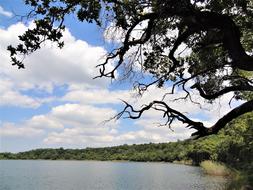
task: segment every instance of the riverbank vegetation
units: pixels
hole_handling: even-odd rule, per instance
[[[221,131],[218,135],[214,135],[195,140],[188,140],[173,142],[154,144],[156,143],[142,144],[124,145],[112,147],[76,149],[66,149],[62,148],[54,149],[39,149],[16,153],[0,153],[0,159],[45,159],[56,160],[60,159],[65,160],[119,160],[136,161],[153,162],[151,161],[182,163],[190,163],[193,165],[200,165],[201,162],[207,160],[224,163],[229,167],[233,168],[240,171],[246,172],[249,177],[253,179],[253,127],[253,114],[249,113],[230,123],[230,126]]]
[[[210,175],[221,176],[231,176],[233,173],[230,169],[223,164],[215,162],[208,160],[201,162],[200,165],[204,170],[205,172],[206,173]]]

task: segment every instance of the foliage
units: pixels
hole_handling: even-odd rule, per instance
[[[79,21],[93,22],[102,27],[106,27],[112,23],[124,33],[120,43],[116,44],[117,48],[109,53],[104,63],[98,66],[100,73],[99,77],[106,77],[115,78],[115,72],[122,73],[122,68],[127,68],[122,77],[126,78],[133,74],[135,65],[139,63],[146,77],[149,73],[153,78],[153,82],[147,83],[135,82],[135,87],[141,96],[152,84],[161,87],[171,83],[173,87],[170,93],[174,94],[177,88],[185,92],[185,99],[191,99],[192,92],[198,92],[200,96],[210,102],[232,91],[235,99],[246,99],[247,101],[221,118],[210,128],[206,127],[203,123],[192,120],[182,113],[171,108],[165,98],[161,100],[156,100],[137,109],[126,103],[125,108],[115,118],[124,116],[134,119],[141,117],[144,112],[150,109],[162,112],[167,120],[165,124],[169,126],[173,121],[178,120],[190,127],[197,130],[193,135],[200,137],[218,133],[229,122],[243,114],[253,110],[253,102],[252,98],[253,84],[252,78],[253,64],[252,52],[253,48],[252,38],[253,32],[253,0],[234,0],[228,1],[216,0],[100,0],[25,0],[26,4],[31,7],[31,12],[27,15],[28,19],[34,19],[35,28],[27,30],[23,35],[19,36],[21,43],[15,47],[10,45],[8,49],[11,55],[12,63],[20,68],[24,68],[23,57],[39,49],[44,42],[48,40],[57,43],[59,47],[63,47],[62,34],[65,28],[64,22],[66,17],[72,14],[76,15]],[[185,46],[192,52],[187,55],[181,56],[177,51],[181,44]],[[250,71],[250,75],[244,75],[243,71]],[[107,66],[114,62],[113,68]],[[139,31],[140,36],[134,34]],[[175,35],[171,35],[174,31]]]
[[[242,116],[240,120],[236,120],[230,124],[233,125],[233,130],[227,130],[229,129],[224,130],[224,135],[226,135],[226,140],[225,142],[220,144],[217,148],[217,152],[218,156],[217,159],[223,162],[228,163],[232,166],[236,167],[237,168],[248,168],[249,171],[253,171],[253,167],[252,163],[253,159],[253,138],[252,140],[253,132],[252,126],[253,118],[253,114],[251,113],[243,116]]]

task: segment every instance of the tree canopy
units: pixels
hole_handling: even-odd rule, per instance
[[[146,83],[136,82],[135,87],[140,95],[147,93],[147,89],[154,85],[161,87],[171,84],[172,88],[164,97],[174,93],[176,88],[181,88],[185,93],[184,99],[191,101],[191,94],[196,91],[203,98],[210,102],[229,93],[234,93],[233,98],[237,100],[243,99],[243,103],[230,111],[210,127],[205,126],[202,122],[195,121],[183,113],[172,108],[165,99],[152,101],[138,109],[126,102],[123,110],[115,118],[125,116],[132,119],[139,119],[145,111],[152,109],[162,113],[166,121],[165,125],[170,126],[173,121],[178,120],[197,131],[191,135],[199,137],[215,134],[228,123],[239,116],[253,110],[253,81],[252,77],[253,65],[253,42],[252,38],[253,30],[253,0],[126,0],[25,0],[26,4],[32,7],[27,17],[35,20],[35,27],[26,31],[23,35],[19,36],[21,43],[15,47],[9,46],[12,62],[19,68],[24,68],[23,57],[39,49],[43,43],[48,40],[57,43],[59,47],[63,47],[62,35],[65,28],[64,21],[68,15],[75,14],[80,22],[95,23],[101,27],[112,24],[123,32],[122,40],[117,43],[117,48],[108,53],[104,63],[97,66],[101,74],[95,77],[104,77],[115,78],[117,72],[123,68],[127,69],[122,75],[127,78],[133,73],[135,67],[141,68],[140,71],[153,76],[153,81]],[[183,56],[176,52],[182,45],[191,52]],[[107,66],[113,62],[113,68]],[[187,84],[193,84],[189,88]],[[138,35],[135,34],[138,29]]]

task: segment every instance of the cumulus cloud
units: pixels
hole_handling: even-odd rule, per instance
[[[40,130],[44,131],[46,135],[41,140],[45,145],[50,146],[87,147],[94,147],[118,145],[127,143],[128,144],[133,144],[153,142],[165,142],[181,140],[189,137],[193,130],[186,129],[182,123],[178,122],[174,123],[172,130],[167,127],[158,127],[158,122],[161,122],[162,115],[155,111],[150,111],[145,114],[143,118],[131,123],[131,130],[124,129],[122,132],[120,128],[121,123],[108,123],[104,126],[101,122],[116,114],[116,110],[110,108],[102,107],[98,104],[94,103],[90,104],[83,100],[81,103],[69,103],[53,107],[51,111],[45,115],[37,115],[26,121],[22,124],[16,125],[8,128],[4,127],[4,134],[11,136],[12,135],[11,131],[24,130],[26,129],[22,126],[26,126],[28,130],[35,131]],[[172,103],[173,108],[181,109],[182,111],[195,112],[196,115],[206,111],[201,110],[197,105],[193,108],[191,102],[182,101],[178,103]],[[220,109],[223,116],[229,109],[223,106],[219,107],[217,103],[210,112],[211,117],[207,119],[206,124],[211,125],[214,120],[214,117],[219,116],[218,111]],[[163,94],[163,90],[155,89],[153,90],[145,97],[137,103],[137,106],[143,103],[159,97]],[[220,100],[220,103],[224,105],[229,99],[228,97]],[[71,100],[80,100],[77,96]],[[124,95],[124,91],[120,91]],[[197,120],[201,118],[196,118]]]
[[[94,127],[94,125],[98,125],[104,121],[107,120],[112,117],[116,114],[116,111],[110,108],[101,108],[88,105],[72,104],[65,104],[53,108],[51,112],[52,116],[56,117],[66,124],[72,126],[79,126]]]
[[[40,129],[46,129],[44,128],[51,129],[63,129],[64,127],[64,125],[56,119],[54,118],[49,117],[51,116],[41,115],[38,115],[34,116],[29,120],[26,122],[26,126],[28,126],[35,129],[37,128]]]
[[[13,13],[5,10],[1,5],[0,8],[0,15],[2,15],[8,17],[12,17],[13,15]]]
[[[2,105],[9,106],[18,106],[32,108],[36,108],[40,106],[43,100],[37,100],[28,96],[24,95],[23,95],[18,91],[15,88],[13,83],[9,80],[4,80],[0,78],[0,106],[4,106]]]
[[[49,91],[53,89],[54,86],[67,84],[68,85],[93,86],[105,87],[109,81],[105,80],[93,80],[92,78],[98,75],[98,70],[94,67],[103,61],[106,53],[105,49],[101,47],[92,46],[85,42],[74,38],[67,29],[64,33],[64,40],[66,45],[61,49],[56,48],[52,43],[45,43],[42,49],[28,56],[24,61],[26,65],[26,69],[22,70],[19,70],[15,67],[11,66],[10,62],[9,53],[5,48],[10,44],[18,44],[18,35],[22,34],[27,28],[32,26],[33,24],[27,27],[21,23],[12,25],[6,29],[0,29],[0,41],[1,45],[0,50],[0,57],[3,62],[0,74],[8,77],[14,81],[19,81],[19,88],[27,89],[36,88],[44,89]]]
[[[67,93],[66,94],[62,99],[64,101],[68,101],[77,102],[83,104],[118,104],[123,102],[120,100],[129,100],[131,99],[131,95],[130,91],[126,90],[120,90],[110,91],[106,89],[78,89],[76,90],[72,90]]]
[[[108,108],[101,108],[89,105],[68,104],[64,104],[59,106],[53,107],[51,111],[44,115],[36,115],[31,118],[19,123],[8,123],[4,122],[0,127],[0,136],[5,137],[11,137],[28,138],[35,137],[40,135],[44,135],[48,136],[44,140],[44,144],[56,144],[54,143],[64,144],[69,143],[74,145],[80,143],[84,146],[87,146],[91,142],[95,144],[99,142],[103,142],[110,139],[110,135],[115,135],[118,133],[117,128],[117,124],[120,122],[110,122],[104,123],[103,121],[110,118],[116,113],[115,110]]]
[[[88,128],[67,128],[63,130],[65,131],[59,132],[55,132],[49,133],[48,137],[47,137],[42,141],[46,144],[53,144],[62,145],[60,144],[67,145],[79,145],[79,147],[96,146],[105,146],[109,144],[112,144],[113,140],[114,140],[113,135],[115,132],[115,130],[110,130],[107,128],[90,129]]]
[[[10,60],[9,53],[6,49],[9,44],[15,45],[18,44],[18,36],[28,29],[33,27],[34,23],[30,23],[28,27],[21,23],[12,24],[6,29],[0,29],[0,55],[1,63],[0,80],[1,84],[0,91],[1,98],[0,104],[3,105],[38,108],[43,103],[52,101],[53,97],[47,98],[48,99],[35,98],[24,94],[23,92],[29,90],[39,91],[44,91],[51,94],[56,87],[66,85],[70,88],[76,87],[79,88],[99,88],[104,89],[108,86],[109,82],[107,79],[99,80],[100,79],[94,80],[92,78],[98,75],[98,70],[94,67],[103,61],[106,51],[104,48],[90,45],[84,41],[76,39],[67,29],[64,33],[63,37],[66,45],[63,49],[59,49],[51,43],[45,43],[42,49],[28,56],[24,61],[26,65],[26,69],[20,70],[10,64]]]
[[[154,142],[163,142],[176,141],[179,139],[184,139],[190,136],[190,131],[183,128],[178,128],[174,131],[172,131],[167,127],[146,127],[150,125],[151,120],[144,124],[146,125],[144,128],[143,125],[142,120],[139,120],[140,123],[135,125],[136,130],[132,131],[122,132],[116,129],[106,128],[99,128],[95,130],[93,129],[76,127],[78,128],[68,128],[63,131],[59,132],[54,132],[50,133],[43,141],[46,145],[59,145],[57,146],[63,145],[67,146],[70,145],[74,145],[78,147],[91,147],[112,146],[119,145],[127,143],[128,144],[134,144]]]
[[[15,137],[28,138],[32,138],[43,135],[44,133],[45,132],[41,129],[37,129],[30,127],[24,126],[20,126],[13,123],[3,123],[0,127],[0,137]]]
[[[48,137],[43,140],[45,144],[58,145],[79,145],[79,147],[89,147],[110,146],[119,145],[127,143],[128,144],[138,143],[159,142],[164,142],[172,140],[170,134],[166,135],[160,133],[156,133],[145,130],[129,131],[130,132],[120,133],[115,129],[110,130],[105,128],[101,128],[97,131],[98,130],[89,130],[82,128],[74,128],[68,129],[68,128],[61,132],[55,132],[49,133]],[[176,136],[176,141],[181,136]]]
[[[107,137],[103,144],[108,146],[129,143],[162,142],[181,140],[189,137],[195,131],[184,127],[187,126],[178,121],[172,124],[172,130],[168,127],[157,127],[161,124],[165,123],[162,113],[154,110],[149,110],[143,114],[142,118],[132,124],[136,130],[122,133],[117,131],[116,135],[109,134],[105,132],[103,135]],[[199,104],[195,104],[189,100],[182,99],[177,101],[172,101],[176,98],[183,97],[186,95],[184,91],[179,91],[175,94],[166,96],[165,100],[171,108],[178,110],[196,121],[204,121],[205,126],[211,126],[221,117],[231,110],[230,104],[228,104],[233,94],[228,94],[220,98],[212,104],[208,104],[205,100],[201,98],[195,93],[192,97],[193,101],[199,102]],[[166,92],[167,92],[171,89],[150,87],[147,94],[146,92],[141,98],[132,98],[127,91],[115,91],[111,92],[107,91],[100,91],[88,93],[84,89],[70,92],[65,95],[64,100],[74,101],[80,104],[97,104],[110,103],[117,104],[116,98],[123,99],[131,103],[135,108],[139,109],[143,104],[147,104],[154,100],[161,100]],[[97,139],[103,139],[100,133],[97,137],[93,136],[92,141],[86,140],[89,139],[85,134],[80,133],[76,139],[84,139],[76,142],[83,143],[84,141],[90,146],[98,146],[102,144],[95,140]],[[71,131],[67,131],[50,134],[45,141],[46,143],[53,142],[53,138],[57,138],[59,143],[61,138],[63,144],[65,139]],[[92,94],[97,94],[92,99]],[[234,103],[232,107],[237,106]],[[94,101],[91,100],[94,98]]]

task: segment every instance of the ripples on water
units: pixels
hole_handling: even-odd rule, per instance
[[[187,166],[167,163],[147,163],[125,162],[110,162],[88,161],[45,161],[29,160],[25,161],[17,160],[2,160],[0,163],[0,190],[220,190],[225,189],[227,181],[225,178],[204,175],[203,171],[198,167]]]

